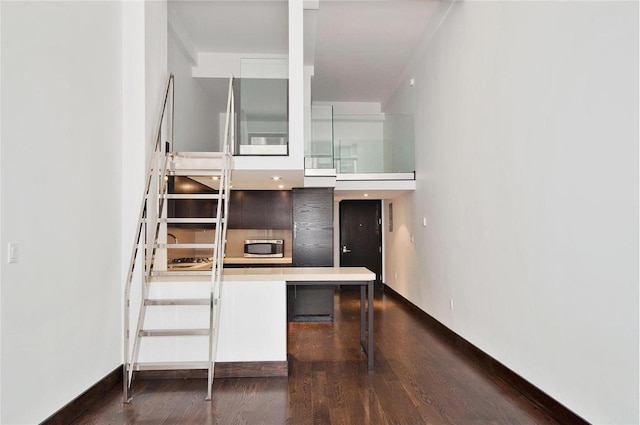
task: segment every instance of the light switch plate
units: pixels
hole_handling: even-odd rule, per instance
[[[19,258],[19,245],[16,243],[9,243],[8,246],[8,263],[17,263]]]

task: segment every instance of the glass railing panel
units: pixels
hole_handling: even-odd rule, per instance
[[[335,166],[337,173],[374,173],[383,171],[383,159],[384,145],[383,133],[384,117],[381,113],[377,115],[334,115],[334,146]]]
[[[237,119],[238,131],[236,155],[288,155],[288,74],[287,59],[246,58],[241,60],[241,77],[236,79]]]
[[[325,106],[313,105],[311,111],[311,136],[310,140],[305,146],[305,169],[334,169],[333,117],[333,106]]]
[[[415,171],[415,153],[414,120],[412,115],[390,114],[385,114],[383,134],[384,158],[383,172],[402,173],[409,173]]]
[[[330,119],[328,109],[319,109],[314,107],[312,115],[312,138],[309,149],[306,153],[306,167],[310,169],[335,168],[338,174],[395,173],[409,173],[414,171],[414,128],[413,117],[409,115],[374,114],[370,115],[335,115]],[[328,152],[329,138],[325,136],[329,131],[321,126],[332,123],[332,146],[333,162],[329,162],[331,156]],[[318,147],[322,147],[324,156],[320,155]],[[325,162],[320,161],[325,158]]]

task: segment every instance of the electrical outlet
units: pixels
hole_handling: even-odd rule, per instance
[[[395,280],[399,279],[398,278],[398,274],[396,271],[394,274]]]

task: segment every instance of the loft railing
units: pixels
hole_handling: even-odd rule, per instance
[[[337,174],[410,173],[414,172],[414,124],[412,115],[391,114],[343,115],[335,113],[331,105],[314,105],[312,109],[311,128],[311,139],[305,147],[305,168],[307,172],[311,170],[319,171],[324,170],[331,171]]]

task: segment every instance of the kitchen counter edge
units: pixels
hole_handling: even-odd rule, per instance
[[[224,268],[223,273],[223,282],[244,281],[298,281],[302,282],[307,281],[370,281],[375,280],[376,274],[364,267],[254,267],[250,268]],[[199,274],[177,273],[174,275],[167,275],[154,277],[154,282],[206,282],[210,281],[211,277],[210,273],[204,274]]]

